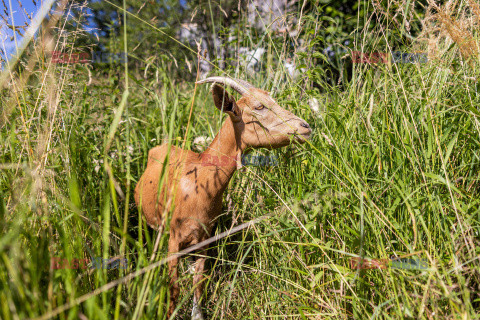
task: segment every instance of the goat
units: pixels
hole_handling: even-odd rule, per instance
[[[211,83],[215,107],[229,115],[214,139],[204,152],[200,154],[173,146],[166,143],[149,150],[147,166],[135,189],[135,203],[142,210],[147,222],[151,227],[159,229],[163,227],[167,213],[172,212],[170,223],[170,236],[168,246],[169,255],[201,242],[209,238],[216,219],[221,213],[222,205],[222,196],[237,167],[241,167],[241,154],[253,148],[277,148],[288,145],[294,141],[303,143],[310,137],[311,131],[310,126],[305,121],[279,106],[266,91],[256,88],[247,81],[224,77],[211,77],[197,82],[197,84]],[[193,281],[194,289],[194,302],[191,319],[203,319],[199,304],[203,291],[203,276],[206,248],[202,248],[196,261]],[[168,312],[169,318],[175,311],[179,290],[177,282],[178,274],[178,257],[169,261],[170,291],[170,304]],[[226,91],[224,86],[228,86],[243,96],[236,102]],[[206,159],[222,159],[208,165]]]

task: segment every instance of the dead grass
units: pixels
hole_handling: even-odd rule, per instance
[[[449,1],[443,6],[438,5],[435,1],[429,0],[429,5],[426,16],[423,22],[424,29],[420,38],[428,39],[428,45],[429,59],[434,59],[440,57],[439,48],[449,49],[452,40],[456,44],[463,58],[473,66],[471,61],[478,58],[480,51],[479,43],[474,36],[475,30],[478,30],[480,15],[480,6],[471,0],[468,0],[468,6],[460,8],[458,2]]]

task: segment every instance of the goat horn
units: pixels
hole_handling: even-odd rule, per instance
[[[196,84],[211,83],[218,83],[229,86],[236,91],[242,95],[248,94],[248,89],[252,88],[253,86],[247,82],[243,80],[241,80],[225,77],[210,77],[203,80],[196,82]]]
[[[254,86],[248,82],[244,80],[238,79],[234,79],[238,82],[241,83],[244,87],[248,89],[253,88],[254,88]]]

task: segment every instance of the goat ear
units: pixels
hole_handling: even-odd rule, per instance
[[[241,120],[241,114],[240,110],[235,101],[228,93],[223,86],[219,85],[215,83],[212,87],[212,92],[215,105],[217,109],[226,113],[231,117],[234,122]]]

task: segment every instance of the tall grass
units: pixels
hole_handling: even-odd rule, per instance
[[[309,143],[272,151],[280,157],[278,167],[245,167],[235,174],[226,192],[224,214],[217,220],[217,234],[243,222],[268,214],[268,218],[241,232],[216,242],[208,251],[206,292],[204,296],[204,311],[210,319],[429,318],[477,318],[480,306],[479,240],[480,196],[480,125],[479,62],[478,51],[465,49],[478,43],[478,29],[458,22],[475,17],[477,7],[464,4],[451,12],[441,6],[429,6],[421,36],[402,48],[406,52],[435,50],[426,64],[349,64],[349,56],[343,59],[342,77],[335,86],[320,62],[324,53],[312,43],[321,41],[315,27],[322,24],[321,7],[313,5],[309,12],[294,12],[305,32],[300,34],[308,50],[294,55],[298,65],[307,68],[300,78],[292,80],[278,62],[288,55],[289,43],[277,40],[269,29],[257,42],[247,34],[237,33],[237,45],[268,46],[269,50],[261,71],[248,75],[242,66],[227,68],[227,72],[274,92],[278,102],[311,124],[315,132]],[[19,66],[0,96],[0,319],[48,318],[71,319],[163,319],[168,301],[168,275],[164,265],[126,279],[109,289],[103,286],[165,258],[168,229],[160,234],[148,227],[133,202],[132,190],[145,167],[149,149],[165,141],[190,149],[195,136],[214,137],[224,118],[214,107],[208,88],[174,78],[175,65],[170,56],[161,54],[141,72],[113,67],[102,73],[86,65],[52,64],[47,60],[35,60],[35,71]],[[379,259],[414,256],[427,260],[428,270],[352,270],[350,258],[359,257]],[[388,13],[379,17],[380,24],[373,30],[359,26],[356,51],[394,51],[389,45],[397,35],[383,28],[392,25]],[[51,269],[51,258],[127,257],[128,269],[96,270]],[[178,319],[188,319],[193,294],[188,259],[181,259],[181,304],[177,313]],[[73,50],[75,33],[64,36],[55,34],[57,50]],[[455,36],[469,30],[467,45]],[[314,97],[321,105],[315,112],[308,103]],[[40,47],[46,38],[38,37],[32,48]],[[154,256],[156,239],[160,242]]]

